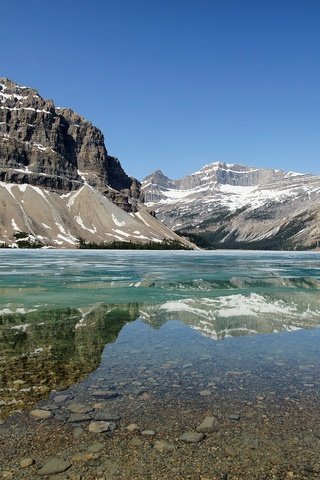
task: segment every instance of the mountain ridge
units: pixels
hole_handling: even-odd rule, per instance
[[[252,167],[236,164],[227,164],[220,161],[206,165],[201,169],[178,180],[173,180],[158,171],[146,177],[142,182],[142,189],[147,207],[152,209],[161,221],[178,233],[182,234],[204,248],[277,248],[281,249],[314,248],[320,240],[318,223],[320,215],[320,176],[280,170]]]

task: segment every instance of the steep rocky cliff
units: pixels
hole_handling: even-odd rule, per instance
[[[116,241],[131,241],[136,243],[161,242],[165,239],[186,242],[150,215],[142,203],[140,182],[125,173],[117,158],[108,155],[101,131],[72,110],[56,108],[51,100],[44,100],[34,89],[18,85],[5,78],[0,78],[0,245],[12,246],[26,244],[74,248],[80,239],[90,242],[97,243]]]
[[[269,169],[262,169],[240,165],[230,165],[223,163],[214,163],[205,166],[200,170],[179,180],[171,180],[160,171],[155,172],[144,179],[142,188],[147,206],[156,213],[156,217],[178,233],[185,235],[200,246],[208,248],[304,249],[317,247],[320,242],[320,176],[302,174]]]
[[[136,210],[136,202],[140,197],[140,185],[137,180],[129,177],[122,168],[117,158],[108,155],[104,142],[104,137],[100,130],[72,110],[56,108],[52,100],[44,100],[36,90],[19,85],[5,78],[0,78],[0,181],[21,184],[25,183],[46,188],[52,191],[65,193],[80,188],[83,184],[88,184],[98,190],[127,211]]]

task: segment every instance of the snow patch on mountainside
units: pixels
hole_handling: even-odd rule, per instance
[[[117,219],[115,215],[112,212],[112,219],[116,226],[121,227],[125,225],[125,221],[121,221]]]

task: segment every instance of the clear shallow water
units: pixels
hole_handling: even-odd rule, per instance
[[[230,379],[228,371],[246,372],[255,371],[259,364],[260,374],[244,376],[238,387],[250,399],[256,390],[281,391],[284,399],[293,384],[297,396],[311,389],[312,396],[319,388],[317,373],[319,353],[318,330],[304,331],[320,324],[320,253],[221,252],[43,251],[23,251],[1,250],[0,255],[0,367],[1,411],[3,415],[32,402],[56,389],[63,389],[85,378],[85,383],[76,388],[77,395],[83,395],[88,386],[98,382],[105,389],[115,384],[119,390],[119,376],[130,384],[136,372],[152,371],[148,376],[155,379],[157,395],[170,394],[196,402],[200,389],[210,389],[210,395],[222,394]],[[193,384],[183,386],[186,372],[191,361],[195,376]],[[169,369],[172,381],[166,380]],[[162,368],[169,362],[170,368]],[[261,381],[269,377],[267,384]],[[87,378],[100,365],[99,369]]]

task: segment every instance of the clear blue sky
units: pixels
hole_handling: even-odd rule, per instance
[[[10,0],[1,4],[1,39],[0,76],[6,76],[19,83],[35,87],[42,96],[53,99],[57,106],[67,106],[77,111],[101,129],[105,136],[108,152],[118,157],[127,172],[140,179],[159,167],[170,177],[177,178],[197,170],[207,163],[220,161],[316,173],[320,173],[320,0],[314,0],[112,0]]]

